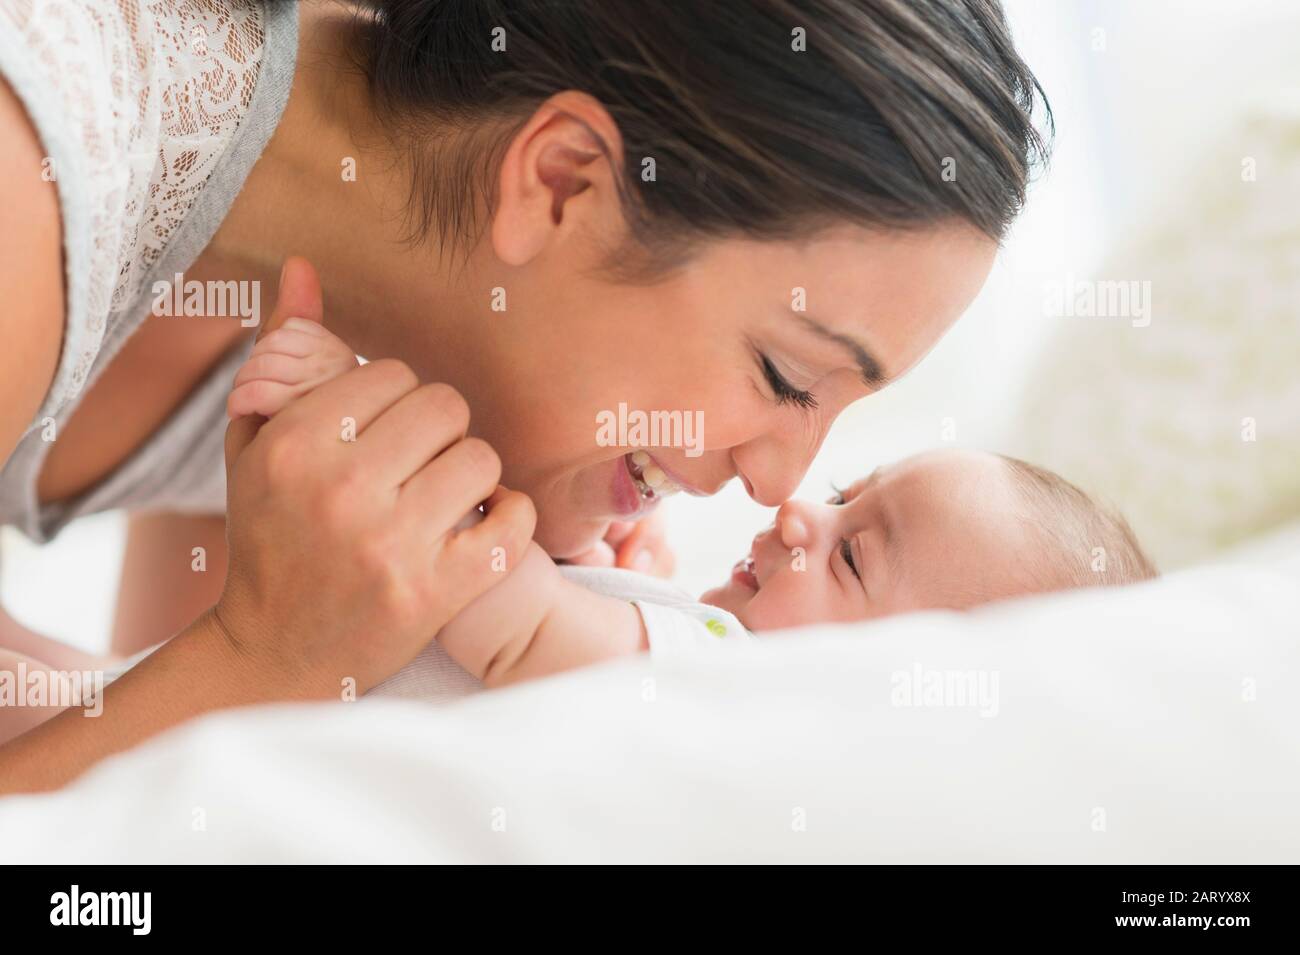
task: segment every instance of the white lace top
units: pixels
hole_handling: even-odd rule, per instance
[[[147,315],[152,283],[184,271],[209,242],[280,119],[291,86],[297,43],[297,4],[248,0],[0,0],[0,70],[25,106],[47,154],[44,175],[57,186],[61,208],[66,277],[66,322],[62,352],[51,388],[28,431],[0,473],[0,523],[15,524],[37,540],[45,540],[79,513],[133,505],[221,510],[224,504],[219,435],[207,433],[222,421],[211,413],[222,401],[231,369],[219,368],[136,456],[105,482],[77,500],[43,508],[36,503],[35,483],[49,443],[41,440],[42,422],[67,419],[80,397]]]

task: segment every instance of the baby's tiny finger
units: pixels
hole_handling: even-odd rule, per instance
[[[234,387],[256,380],[265,380],[293,384],[300,382],[310,375],[311,371],[303,360],[284,355],[271,353],[251,356],[238,371],[234,380]]]
[[[291,317],[284,322],[281,328],[301,331],[315,337],[323,337],[329,334],[322,324],[304,319],[295,317]]]
[[[320,351],[320,339],[304,331],[292,328],[279,328],[257,342],[251,354],[256,355],[272,353],[298,358],[303,358]]]
[[[668,544],[662,528],[658,523],[647,521],[638,526],[618,547],[615,566],[661,577],[670,577],[675,567],[675,558]]]
[[[296,389],[289,385],[264,379],[257,379],[240,385],[233,389],[227,400],[227,413],[229,418],[233,419],[246,415],[260,415],[270,419],[296,396]]]

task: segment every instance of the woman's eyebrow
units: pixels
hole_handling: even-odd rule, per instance
[[[799,318],[805,326],[821,337],[837,344],[844,348],[853,356],[859,367],[863,382],[874,389],[883,388],[889,381],[878,361],[867,347],[852,337],[828,328],[809,316],[800,313]]]

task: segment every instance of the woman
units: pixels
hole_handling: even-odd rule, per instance
[[[298,4],[0,0],[0,132],[4,221],[0,273],[6,350],[0,360],[0,518],[43,540],[76,515],[121,506],[133,516],[114,649],[124,653],[178,634],[109,689],[101,719],[61,715],[0,749],[5,789],[58,786],[92,762],[196,713],[246,702],[333,697],[347,678],[364,690],[408,661],[441,625],[497,579],[531,534],[556,558],[653,565],[663,547],[625,525],[646,515],[646,485],[633,479],[627,448],[596,440],[597,417],[618,408],[685,411],[703,421],[703,452],[653,447],[659,490],[710,495],[737,476],[757,502],[778,505],[794,490],[838,412],[912,368],[967,306],[987,276],[998,240],[1019,208],[1039,141],[1030,121],[1038,86],[1013,50],[995,0],[729,0],[661,5],[651,17],[638,0],[434,0]],[[370,363],[319,389],[262,429],[239,419],[225,437],[229,556],[223,544],[223,397],[250,344],[251,324],[320,317]],[[456,532],[463,513],[488,495],[488,521]],[[229,305],[257,303],[260,288],[276,291],[269,319]],[[10,624],[8,647],[36,650],[39,639]]]

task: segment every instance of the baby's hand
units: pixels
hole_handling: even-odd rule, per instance
[[[296,398],[358,365],[357,357],[345,343],[318,323],[298,318],[291,318],[258,342],[236,376],[227,405],[228,416],[233,419],[245,415],[260,415],[269,419]]]

